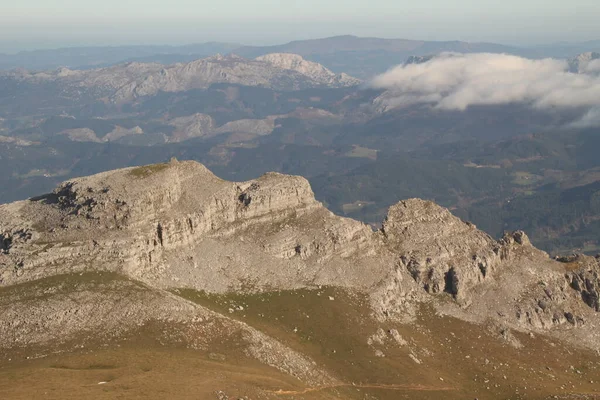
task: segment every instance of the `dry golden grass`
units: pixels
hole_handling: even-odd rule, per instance
[[[586,351],[567,347],[543,337],[531,337],[524,334],[512,333],[525,347],[514,348],[486,328],[456,319],[437,315],[428,307],[422,307],[416,325],[405,325],[394,323],[381,324],[371,318],[366,298],[339,290],[326,288],[321,290],[301,290],[252,295],[213,296],[191,291],[181,291],[182,296],[224,313],[234,305],[243,305],[244,311],[232,315],[274,337],[294,349],[310,356],[348,386],[320,388],[316,391],[304,392],[317,395],[334,394],[346,399],[362,399],[367,392],[379,399],[491,399],[506,398],[543,399],[553,395],[582,394],[590,398],[600,397],[598,382],[600,378],[600,358]],[[409,346],[398,346],[390,339],[383,345],[369,346],[366,339],[378,329],[397,329]],[[381,350],[386,357],[376,357],[375,349]],[[411,352],[420,360],[418,365],[410,356]]]
[[[160,164],[156,164],[144,166],[137,167],[131,170],[129,174],[137,178],[145,178],[153,174],[164,170],[170,167],[168,163],[162,163]]]
[[[329,288],[268,293],[257,295],[211,295],[189,290],[175,290],[176,294],[249,324],[309,357],[339,380],[338,384],[320,387],[309,387],[294,378],[245,356],[237,337],[215,338],[206,350],[188,349],[184,343],[165,341],[158,333],[176,326],[149,326],[128,337],[110,342],[86,343],[84,348],[73,349],[73,343],[62,348],[63,353],[49,354],[42,349],[24,349],[0,356],[0,399],[45,399],[217,399],[216,392],[221,390],[232,399],[330,399],[546,399],[555,395],[583,399],[599,398],[600,358],[593,353],[565,346],[545,337],[512,333],[524,346],[520,348],[512,347],[486,327],[435,314],[430,307],[422,307],[415,324],[379,323],[371,318],[367,300],[364,296]],[[409,344],[401,346],[388,337],[383,344],[368,344],[366,339],[378,329],[396,329]],[[386,357],[377,357],[374,350],[380,350]],[[43,358],[27,359],[41,354],[46,354]]]

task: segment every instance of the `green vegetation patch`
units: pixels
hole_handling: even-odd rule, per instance
[[[532,174],[528,172],[519,171],[514,173],[514,178],[513,183],[520,186],[527,186],[534,185],[540,182],[544,178],[541,176]]]
[[[377,160],[378,150],[373,149],[356,145],[354,145],[352,150],[346,153],[345,154],[346,157],[351,157],[366,158],[374,160]]]
[[[120,281],[128,281],[130,280],[126,277],[113,272],[97,271],[92,271],[88,272],[57,275],[37,280],[0,288],[0,303],[6,298],[12,297],[17,298],[21,301],[30,300],[35,300],[40,301],[52,297],[53,295],[73,292],[84,286],[103,286],[110,283]],[[130,281],[136,286],[141,288],[143,285],[134,281]]]
[[[156,173],[160,172],[169,168],[169,164],[165,163],[159,163],[161,164],[156,164],[145,166],[137,167],[131,170],[129,174],[137,178],[145,178]]]
[[[417,320],[410,325],[391,321],[378,321],[373,318],[368,299],[364,295],[335,288],[318,288],[250,294],[211,294],[188,289],[172,290],[175,294],[251,325],[311,359],[338,378],[344,384],[335,388],[323,388],[315,392],[315,399],[335,398],[333,394],[345,399],[360,399],[376,397],[382,400],[412,399],[517,398],[541,399],[566,391],[559,387],[571,379],[576,386],[570,388],[573,393],[589,393],[594,385],[589,382],[597,376],[597,359],[593,355],[551,342],[543,336],[533,338],[517,332],[511,334],[525,346],[521,348],[512,347],[491,327],[480,326],[438,314],[430,305],[423,305],[417,312]],[[401,337],[405,344],[396,344],[391,333],[394,329]],[[382,329],[383,339],[371,339],[378,329]],[[569,365],[578,365],[578,372],[570,370]]]

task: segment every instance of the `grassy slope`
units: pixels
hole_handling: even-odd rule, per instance
[[[511,347],[486,328],[451,318],[436,315],[427,307],[422,307],[416,324],[378,323],[372,319],[365,296],[330,288],[266,293],[258,295],[212,295],[190,290],[174,290],[175,294],[251,325],[313,359],[341,381],[337,386],[309,388],[297,380],[244,355],[241,338],[231,335],[212,338],[207,349],[192,349],[177,331],[194,332],[183,324],[147,324],[125,337],[108,341],[76,340],[56,349],[28,348],[0,353],[0,398],[25,399],[37,397],[51,398],[178,398],[215,399],[217,391],[222,390],[231,398],[352,399],[456,399],[473,398],[484,399],[507,398],[540,399],[552,395],[592,393],[598,387],[591,383],[600,377],[598,358],[587,352],[565,347],[542,337],[516,336],[525,346],[521,349]],[[388,335],[381,344],[368,344],[367,339],[379,329],[396,329],[408,344],[400,346]],[[105,274],[92,278],[103,280],[114,278]],[[62,288],[78,283],[67,280]],[[386,357],[377,357],[377,349]]]
[[[253,295],[239,295],[217,296],[186,290],[179,292],[182,296],[240,319],[280,340],[292,348],[307,354],[349,386],[323,389],[318,392],[336,394],[346,398],[364,398],[366,392],[380,399],[484,398],[544,398],[550,395],[573,393],[589,393],[598,388],[589,382],[600,376],[598,359],[585,352],[566,348],[545,338],[537,338],[516,334],[525,347],[521,349],[511,347],[485,328],[448,317],[437,316],[427,307],[422,308],[416,325],[381,324],[371,319],[365,298],[333,289],[325,289],[317,291],[304,290]],[[381,345],[368,346],[366,339],[378,329],[397,329],[409,345],[399,346],[389,338]],[[375,350],[381,350],[386,357],[376,357]],[[418,364],[409,357],[411,353],[423,363]]]

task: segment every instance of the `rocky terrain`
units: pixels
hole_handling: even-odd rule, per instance
[[[311,398],[355,398],[344,391],[349,378],[377,398],[393,398],[397,390],[448,390],[439,380],[424,379],[420,385],[386,382],[382,361],[397,363],[391,371],[407,371],[408,365],[424,365],[451,380],[456,399],[479,392],[481,398],[494,398],[493,389],[467,384],[433,360],[452,350],[426,350],[441,345],[450,332],[440,326],[464,326],[451,334],[467,337],[468,330],[490,338],[490,347],[505,346],[501,354],[472,346],[466,355],[491,363],[513,353],[515,365],[540,367],[517,355],[552,342],[555,349],[543,347],[551,358],[577,359],[586,366],[579,384],[565,389],[566,375],[540,386],[541,394],[594,396],[593,382],[598,380],[600,260],[586,255],[554,259],[532,246],[524,232],[516,231],[496,240],[432,202],[416,199],[404,200],[393,206],[378,231],[360,222],[334,215],[315,199],[308,181],[301,177],[271,173],[247,182],[229,182],[218,178],[200,163],[174,160],[168,163],[122,169],[67,181],[47,195],[0,206],[0,354],[12,358],[22,354],[69,354],[83,342],[89,348],[145,333],[164,345],[175,342],[199,352],[213,352],[220,342],[232,357],[247,357],[319,391],[329,388],[333,397],[310,397],[311,390],[291,392]],[[518,394],[525,387],[515,381],[496,392]],[[377,379],[368,386],[369,373],[357,367],[368,360]],[[460,360],[455,365],[470,380],[478,377]],[[417,338],[424,332],[441,343],[424,345]],[[322,351],[311,351],[314,339],[324,347]],[[339,350],[341,359],[330,358]],[[258,391],[269,398],[269,391]]]
[[[296,54],[284,53],[273,53],[262,56],[256,58],[256,60],[265,62],[282,69],[295,71],[312,78],[316,81],[323,82],[329,86],[337,87],[341,87],[358,85],[361,81],[344,73],[336,74],[331,71],[319,63],[309,61]]]
[[[169,64],[131,62],[103,68],[87,70],[74,70],[64,67],[52,71],[36,72],[17,70],[2,72],[0,78],[36,84],[56,83],[63,87],[62,95],[77,96],[81,90],[87,90],[90,95],[115,104],[123,104],[132,102],[139,98],[151,96],[161,92],[180,92],[196,89],[205,89],[216,83],[224,83],[264,87],[280,90],[295,90],[314,87],[346,87],[358,85],[361,81],[344,74],[336,74],[319,64],[304,60],[300,55],[279,53],[266,55],[255,59],[248,59],[232,54],[225,56],[219,54],[187,63]]]

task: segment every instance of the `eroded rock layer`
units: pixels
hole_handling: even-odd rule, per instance
[[[419,304],[431,302],[438,310],[476,323],[495,323],[505,334],[509,329],[542,332],[576,341],[581,345],[598,348],[600,260],[581,256],[554,260],[532,246],[524,232],[514,232],[496,240],[432,202],[416,199],[402,201],[392,207],[380,230],[375,231],[363,223],[332,214],[316,200],[306,178],[270,173],[248,182],[229,182],[220,179],[199,163],[173,161],[169,163],[112,171],[63,183],[53,193],[25,201],[0,206],[0,282],[4,289],[60,275],[98,272],[115,273],[154,291],[187,288],[211,293],[260,292],[325,286],[334,286],[368,294],[373,315],[380,320],[410,320]],[[11,307],[0,316],[0,335],[10,335],[7,323],[16,313]],[[171,307],[167,296],[163,305],[150,307],[159,319]],[[160,301],[151,297],[139,300],[149,304]],[[23,320],[23,330],[37,317],[33,313],[29,322]]]

